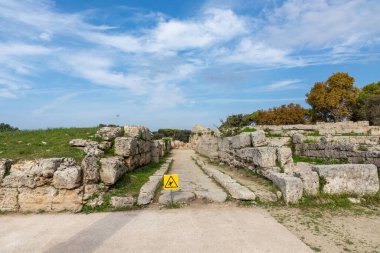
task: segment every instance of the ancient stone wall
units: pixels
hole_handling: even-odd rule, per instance
[[[315,125],[269,126],[258,126],[258,132],[244,132],[238,135],[230,137],[219,137],[208,130],[198,126],[192,136],[196,136],[192,143],[198,153],[215,161],[219,161],[231,166],[249,169],[269,179],[279,188],[286,203],[296,203],[303,195],[317,195],[320,190],[320,177],[326,177],[322,172],[330,168],[334,173],[330,174],[325,192],[336,194],[355,194],[359,195],[376,193],[379,189],[378,173],[376,166],[380,167],[380,149],[379,136],[376,132],[378,128],[369,126],[367,122],[346,122],[342,123],[327,123]],[[324,170],[320,169],[312,164],[304,163],[294,164],[292,156],[297,155],[325,159],[337,159],[350,164],[334,165],[325,165]],[[355,187],[362,190],[355,191]],[[362,185],[365,181],[366,186]]]
[[[169,140],[151,141],[151,132],[145,127],[128,126],[124,127],[103,127],[96,133],[96,137],[102,139],[102,142],[78,139],[70,141],[71,146],[82,149],[86,155],[79,165],[73,158],[53,158],[14,162],[6,159],[0,160],[0,211],[25,212],[54,212],[65,211],[80,212],[84,204],[97,205],[100,198],[94,200],[93,195],[101,195],[119,180],[126,172],[147,164],[153,161],[158,162],[161,157],[170,151],[171,144]]]

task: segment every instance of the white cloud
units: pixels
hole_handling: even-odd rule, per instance
[[[267,90],[270,91],[276,91],[289,89],[293,89],[298,87],[298,86],[301,82],[301,80],[296,79],[294,80],[285,80],[276,82],[271,84],[267,86]]]

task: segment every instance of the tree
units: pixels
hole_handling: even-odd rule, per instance
[[[311,114],[313,121],[321,120],[338,122],[351,118],[357,97],[358,97],[359,89],[354,86],[354,78],[347,73],[335,73],[324,82],[319,82],[315,83],[310,92],[311,93],[306,94],[307,98],[307,102],[311,105],[312,109]]]
[[[11,126],[11,125],[3,123],[0,123],[0,132],[15,131],[19,130],[18,128],[14,127]]]
[[[259,125],[282,125],[297,124],[301,124],[305,123],[305,115],[306,111],[301,105],[292,103],[287,105],[283,105],[279,107],[274,107],[268,110],[261,110],[256,112],[252,114],[253,121]]]
[[[167,137],[169,137],[173,139],[174,140],[178,140],[184,142],[189,142],[190,134],[191,136],[191,131],[189,130],[171,129],[159,129],[158,131],[154,132],[153,133],[153,139],[158,140],[156,139],[161,139]]]
[[[221,119],[220,121],[221,123],[221,127],[220,125],[219,129],[225,129],[239,127],[248,126],[251,122],[249,115],[238,114],[236,115],[229,115],[225,121]]]
[[[373,125],[380,125],[380,81],[376,83],[372,83],[365,86],[360,90],[356,105],[354,110],[353,119],[357,121],[358,120],[365,120],[369,121]]]

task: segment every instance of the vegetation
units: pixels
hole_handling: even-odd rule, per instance
[[[80,161],[84,156],[84,152],[78,149],[69,146],[69,141],[77,138],[90,139],[94,139],[94,135],[99,128],[94,128],[62,128],[42,130],[15,131],[9,132],[0,132],[0,158],[6,158],[16,160],[23,160],[40,158],[59,157],[72,157]]]
[[[141,188],[149,179],[149,177],[153,175],[155,171],[157,171],[166,160],[169,156],[164,156],[166,157],[162,157],[158,163],[153,162],[145,166],[126,173],[116,184],[112,186],[109,190],[103,197],[103,204],[99,206],[93,207],[88,206],[84,206],[82,211],[85,213],[100,212],[114,211],[110,203],[112,197],[117,196],[132,196],[137,197]]]
[[[330,121],[339,122],[346,119],[350,119],[360,90],[354,86],[354,78],[347,73],[335,73],[324,82],[319,82],[315,83],[310,92],[311,93],[306,94],[307,102],[312,106],[311,112],[312,120],[316,121],[320,120],[329,122]]]
[[[360,90],[356,105],[354,109],[353,120],[368,120],[371,124],[376,125],[380,125],[380,80],[379,82],[366,85]]]
[[[0,123],[0,132],[5,132],[14,131],[18,131],[19,129],[15,127],[12,127],[11,125],[4,123]]]
[[[280,107],[274,107],[268,110],[261,110],[257,111],[249,116],[247,117],[259,125],[281,125],[300,124],[304,124],[305,122],[306,110],[300,105],[291,103],[291,104],[279,106]]]
[[[191,131],[189,130],[171,129],[159,129],[158,131],[154,132],[153,133],[153,139],[158,140],[156,139],[171,138],[174,140],[178,140],[184,142],[189,142],[190,134],[191,136]]]

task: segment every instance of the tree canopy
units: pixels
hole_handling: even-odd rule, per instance
[[[0,123],[0,132],[15,131],[19,130],[18,128],[14,127],[11,126],[11,125],[4,123]]]
[[[190,134],[191,136],[191,131],[189,130],[171,129],[159,129],[158,131],[154,132],[153,133],[153,139],[163,139],[161,138],[169,137],[173,139],[174,140],[178,140],[184,142],[189,142]]]
[[[306,94],[307,100],[311,107],[311,115],[314,122],[319,120],[339,122],[351,118],[359,92],[359,89],[354,86],[355,79],[347,73],[338,72],[340,73],[335,73],[324,82],[319,82],[315,83],[310,92]]]
[[[365,86],[360,90],[355,108],[354,109],[353,120],[368,120],[371,124],[376,125],[380,125],[380,81],[376,83],[372,83]]]

